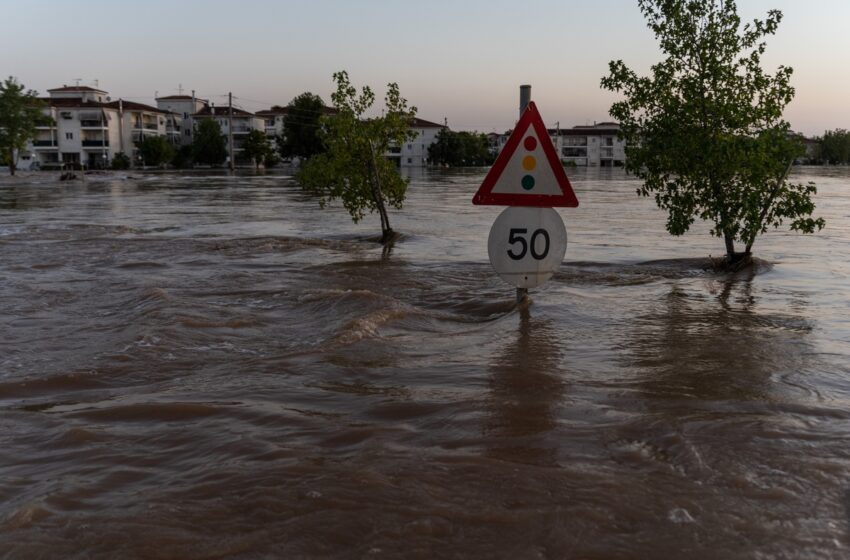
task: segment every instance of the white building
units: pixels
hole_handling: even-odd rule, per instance
[[[47,91],[51,96],[42,99],[47,105],[43,112],[52,119],[49,124],[37,128],[36,137],[30,141],[20,157],[23,168],[38,166],[43,168],[63,164],[77,164],[92,168],[108,167],[117,153],[125,153],[134,164],[141,163],[136,143],[144,137],[153,135],[166,136],[168,115],[165,111],[143,104],[121,100],[112,101],[106,91],[86,86],[64,86]]]
[[[232,110],[234,163],[242,165],[253,163],[240,157],[241,145],[252,130],[266,131],[266,119],[251,113],[234,107]],[[192,115],[195,125],[206,118],[216,121],[219,125],[223,136],[227,139],[231,131],[230,126],[230,107],[203,106],[203,108]],[[227,142],[228,155],[230,149]]]
[[[612,122],[604,122],[592,125],[576,126],[570,129],[548,129],[547,131],[562,162],[570,165],[596,167],[611,167],[625,165],[625,142],[618,138],[619,124]],[[490,139],[491,146],[496,145],[499,152],[503,149],[512,131],[508,131],[496,139]]]
[[[270,142],[274,142],[278,136],[283,136],[284,132],[284,121],[288,113],[288,108],[276,105],[267,110],[258,111],[254,114],[264,120],[264,131]]]
[[[188,145],[193,142],[194,128],[194,114],[199,112],[209,105],[209,101],[190,95],[170,95],[172,96],[157,97],[156,100],[158,109],[174,114],[173,120],[175,129],[170,131],[172,135],[179,137],[179,141],[173,142],[179,146]]]
[[[406,142],[399,146],[391,146],[386,156],[400,167],[422,167],[428,165],[428,149],[436,140],[439,131],[447,127],[443,125],[415,117],[410,122],[410,129],[417,134],[415,138]]]
[[[602,167],[622,166],[625,161],[625,142],[618,138],[619,124],[612,122],[603,122],[597,124],[585,126],[576,126],[570,129],[549,130],[550,134],[554,136],[553,141],[562,162],[579,166]]]

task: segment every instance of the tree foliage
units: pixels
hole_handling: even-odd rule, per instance
[[[160,166],[171,162],[175,154],[174,148],[165,137],[161,136],[151,135],[143,138],[138,144],[139,149],[142,160],[146,166]]]
[[[825,163],[834,165],[850,163],[850,132],[843,129],[837,129],[832,131],[826,131],[820,141],[819,159]]]
[[[273,152],[272,148],[266,135],[261,130],[251,130],[242,145],[242,154],[253,161],[257,170],[260,164],[264,164],[272,158]]]
[[[130,168],[131,162],[130,158],[123,152],[118,152],[113,158],[110,165],[111,169],[116,170],[126,170]]]
[[[15,174],[17,153],[25,149],[27,142],[36,136],[36,127],[49,121],[42,111],[45,104],[39,100],[35,91],[26,89],[14,77],[10,77],[0,83],[0,153],[8,163],[11,175]]]
[[[220,125],[214,119],[200,119],[196,126],[196,131],[193,143],[192,155],[195,162],[206,165],[220,165],[227,159],[227,152],[226,141],[222,134]]]
[[[384,244],[392,238],[393,231],[390,226],[386,205],[401,209],[409,182],[401,177],[396,166],[385,157],[391,144],[399,145],[416,136],[410,128],[410,120],[416,115],[416,107],[408,107],[406,99],[402,98],[397,83],[388,83],[383,116],[366,118],[365,114],[375,102],[375,95],[370,87],[364,86],[358,95],[357,89],[351,85],[347,72],[341,71],[333,74],[337,89],[331,96],[337,114],[322,117],[320,135],[326,151],[309,159],[298,174],[298,179],[303,188],[320,196],[320,205],[339,198],[355,222],[362,219],[366,211],[380,213],[382,236],[381,240]]]
[[[450,166],[481,166],[492,165],[495,157],[490,151],[487,136],[480,133],[463,131],[455,132],[443,127],[438,134],[434,143],[429,146],[428,153],[430,162]]]
[[[742,24],[734,0],[639,0],[639,5],[666,58],[651,67],[651,76],[640,77],[620,60],[609,63],[609,75],[601,80],[603,88],[623,94],[624,99],[613,104],[609,113],[621,123],[621,134],[626,140],[627,169],[645,182],[637,193],[654,197],[659,207],[668,211],[667,230],[674,235],[684,234],[697,217],[713,224],[712,234],[724,238],[728,264],[748,257],[757,235],[790,219],[791,229],[809,233],[824,226],[823,219],[813,219],[815,186],[788,183],[787,177],[792,161],[801,153],[802,145],[789,134],[789,124],[782,119],[783,110],[795,94],[790,82],[792,69],[781,65],[772,76],[761,68],[761,57],[766,47],[764,38],[775,33],[783,14],[772,9],[765,19]],[[742,254],[735,251],[734,242],[742,242],[746,248]]]
[[[295,156],[308,158],[325,150],[319,133],[320,127],[320,120],[325,111],[325,105],[321,97],[310,92],[306,92],[297,96],[288,104],[283,126],[283,135],[278,138],[278,145],[281,156],[286,157],[291,157]]]

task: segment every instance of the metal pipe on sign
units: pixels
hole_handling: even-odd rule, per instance
[[[520,85],[520,97],[519,116],[521,117],[531,100],[531,85],[526,84],[524,85]],[[516,288],[516,301],[518,305],[527,299],[528,293],[528,288]]]

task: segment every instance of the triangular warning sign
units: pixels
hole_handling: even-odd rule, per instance
[[[539,207],[578,207],[578,201],[575,195],[535,104],[530,102],[520,118],[513,132],[473,198],[473,204]]]

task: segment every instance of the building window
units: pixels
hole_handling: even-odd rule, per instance
[[[563,144],[567,146],[587,146],[587,137],[572,137],[568,136],[563,139]]]
[[[563,147],[562,150],[562,157],[578,157],[582,158],[587,157],[587,147]]]
[[[183,114],[183,118],[186,119],[188,119],[188,112],[184,112]]]
[[[412,144],[408,144],[407,147],[408,150],[412,150]]]
[[[412,164],[412,158],[407,158],[407,162],[408,164]]]
[[[73,138],[73,133],[71,132],[67,132],[66,131],[65,136],[67,140],[72,140]]]
[[[189,129],[187,129],[184,131],[186,136],[191,136],[191,130]]]

